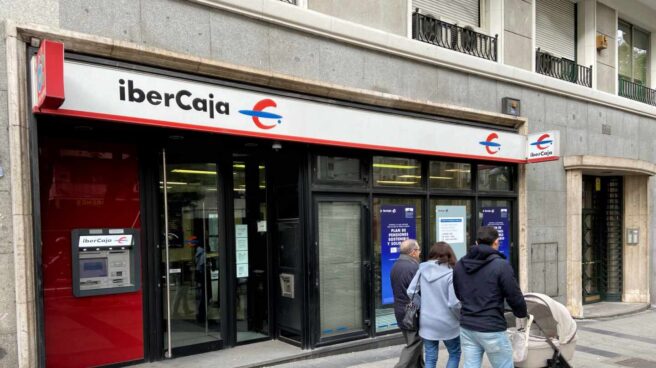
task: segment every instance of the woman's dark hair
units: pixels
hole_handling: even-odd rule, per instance
[[[441,241],[432,245],[428,254],[428,260],[437,260],[438,264],[442,264],[446,263],[451,268],[455,267],[456,261],[456,257],[454,252],[450,245],[445,242]]]

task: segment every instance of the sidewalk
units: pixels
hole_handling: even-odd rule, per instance
[[[578,320],[578,338],[577,351],[571,364],[576,368],[609,368],[613,367],[648,368],[656,368],[656,310],[648,310],[636,314],[600,320]],[[272,358],[263,359],[263,355],[292,355],[302,353],[310,353],[278,341],[267,342],[242,346],[232,349],[135,366],[142,368],[177,367],[183,368],[220,367],[253,367],[256,361],[266,361]],[[336,355],[307,360],[302,360],[274,366],[277,368],[327,368],[340,367],[363,368],[392,368],[396,364],[402,344],[380,348]],[[446,362],[447,353],[442,346],[439,356],[438,367],[443,368]],[[483,368],[490,368],[489,364],[486,360]]]
[[[656,368],[656,357],[654,353],[656,349],[656,310],[650,310],[633,315],[602,320],[578,320],[578,346],[572,363],[575,368],[609,368],[613,367],[650,368]],[[292,368],[300,367],[317,368],[340,367],[363,368],[392,368],[396,363],[401,346],[394,346],[385,348],[366,351],[274,366],[278,368]],[[445,367],[447,351],[442,347],[437,367]],[[490,364],[486,360],[483,367],[490,368]]]

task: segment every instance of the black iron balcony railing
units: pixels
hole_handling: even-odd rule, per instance
[[[297,1],[298,0],[278,0],[280,1],[291,4],[296,5]]]
[[[444,22],[430,16],[419,13],[419,8],[412,14],[413,24],[413,39],[425,42],[467,54],[494,61],[497,61],[498,35],[494,37],[479,33],[475,31],[470,27],[460,27],[456,25]]]
[[[640,84],[623,79],[619,78],[618,94],[623,97],[627,98],[648,104],[656,106],[656,90],[647,87]]]
[[[578,65],[575,61],[564,58],[559,58],[542,51],[538,48],[536,52],[536,72],[542,74],[588,87],[592,87],[592,66],[588,67]]]

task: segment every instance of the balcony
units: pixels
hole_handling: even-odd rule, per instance
[[[640,84],[623,79],[619,77],[618,93],[620,96],[655,106],[656,106],[656,90],[647,87]]]
[[[428,15],[420,14],[418,8],[412,15],[413,23],[412,38],[417,40],[470,55],[497,62],[498,35],[494,37],[479,33],[475,31],[470,27],[462,27],[441,21]]]
[[[538,48],[536,52],[536,72],[545,75],[573,83],[588,87],[592,87],[592,66],[588,67],[578,65],[575,61],[564,58],[559,58],[542,51]]]
[[[297,5],[297,0],[278,0],[285,3],[294,4],[292,5]]]

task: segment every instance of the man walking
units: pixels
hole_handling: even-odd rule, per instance
[[[453,276],[454,289],[457,297],[461,302],[460,338],[462,351],[464,355],[464,368],[481,368],[483,353],[487,353],[488,358],[493,368],[513,368],[512,347],[506,333],[507,326],[504,316],[504,298],[517,318],[527,318],[527,307],[522,293],[514,277],[514,273],[505,256],[499,250],[499,233],[494,227],[486,226],[480,228],[477,234],[477,243],[456,265]]]
[[[394,299],[395,317],[400,328],[405,312],[405,307],[410,301],[406,291],[409,285],[418,269],[421,251],[420,247],[416,240],[412,239],[407,239],[400,244],[400,255],[391,270],[390,276]],[[406,344],[401,353],[400,359],[394,368],[413,368],[424,367],[424,361],[422,355],[423,346],[422,341],[416,330],[412,331],[401,328]]]

